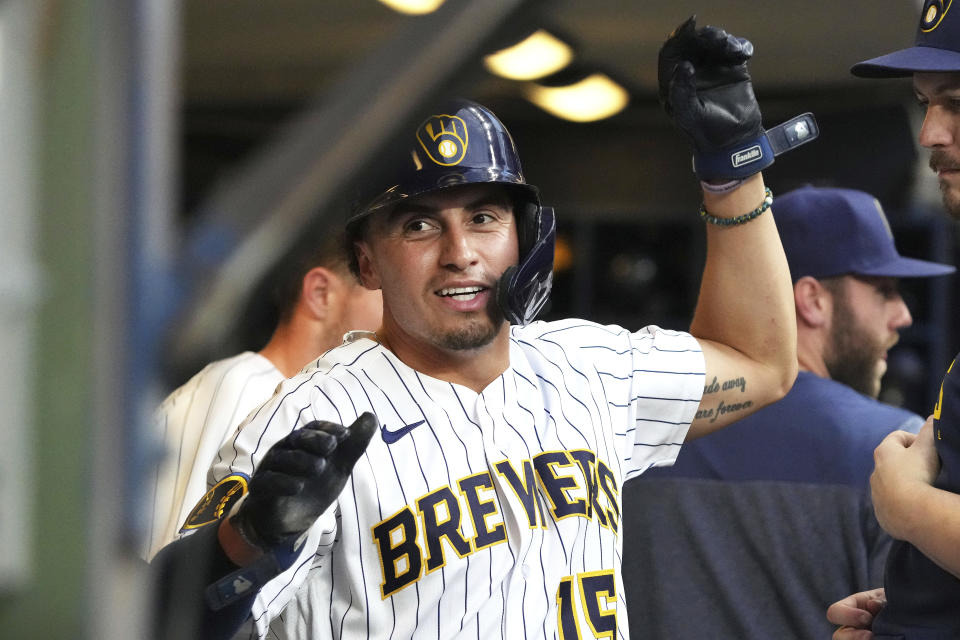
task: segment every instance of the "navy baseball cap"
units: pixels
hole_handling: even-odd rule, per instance
[[[841,276],[846,274],[903,278],[937,276],[953,273],[955,268],[949,265],[903,257],[897,251],[891,229],[879,201],[869,193],[848,189],[805,186],[776,197],[772,209],[788,262],[793,282],[804,276],[821,277]]]
[[[952,0],[925,0],[922,9],[913,47],[900,50],[855,64],[850,70],[854,75],[867,78],[900,77],[911,76],[915,71],[936,72],[949,72],[960,71],[960,0],[957,8],[952,8]]]

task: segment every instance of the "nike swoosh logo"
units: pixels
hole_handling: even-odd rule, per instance
[[[425,423],[425,419],[415,423],[409,424],[395,431],[390,431],[381,425],[381,434],[383,441],[389,445],[396,442],[415,428]]]

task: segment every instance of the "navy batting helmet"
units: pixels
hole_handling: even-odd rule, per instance
[[[525,324],[532,320],[546,303],[552,283],[553,256],[556,230],[554,214],[551,208],[541,206],[538,188],[526,182],[512,137],[497,117],[485,106],[466,100],[453,100],[423,121],[417,128],[407,154],[392,168],[386,183],[391,185],[354,209],[346,224],[348,241],[356,240],[363,220],[408,198],[465,184],[487,183],[505,185],[513,195],[520,248],[520,262],[506,271],[497,285],[497,302],[510,323]]]

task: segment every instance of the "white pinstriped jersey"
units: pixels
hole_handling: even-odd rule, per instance
[[[158,467],[153,481],[152,504],[149,533],[142,555],[150,560],[161,547],[175,539],[189,512],[206,491],[207,474],[222,444],[230,438],[249,413],[268,400],[285,377],[268,359],[256,353],[245,352],[235,356],[210,363],[188,381],[168,395],[156,412],[155,421],[166,450],[166,457]]]
[[[419,374],[375,342],[363,338],[328,352],[314,367],[285,382],[279,391],[224,447],[209,479],[215,483],[236,474],[247,476],[273,443],[314,418],[350,424],[364,411],[373,411],[381,424],[337,501],[316,521],[295,564],[262,588],[253,607],[254,635],[273,638],[520,638],[629,637],[621,578],[620,496],[623,482],[653,465],[673,464],[703,392],[704,364],[699,344],[689,334],[648,327],[636,333],[576,319],[511,328],[510,367],[481,393]]]

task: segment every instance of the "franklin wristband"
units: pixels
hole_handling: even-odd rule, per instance
[[[273,578],[289,568],[296,559],[308,532],[304,532],[297,536],[291,536],[284,542],[266,551],[250,565],[238,569],[207,586],[205,590],[205,600],[210,609],[216,611],[226,607],[260,589]]]
[[[275,545],[266,545],[247,525],[245,521],[233,518],[250,494],[246,494],[233,504],[228,515],[237,534],[246,543],[261,550],[263,554],[251,564],[237,569],[207,586],[204,593],[207,604],[211,610],[216,611],[232,604],[258,590],[273,578],[289,568],[296,559],[302,546],[308,536],[308,531],[295,535],[290,535]]]
[[[819,134],[819,128],[812,113],[804,113],[776,126],[757,137],[719,151],[699,152],[694,155],[693,162],[694,171],[701,181],[724,179],[732,180],[745,178],[761,171],[772,164],[776,156],[816,139]]]

